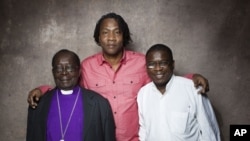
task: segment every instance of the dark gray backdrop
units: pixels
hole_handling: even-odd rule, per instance
[[[123,16],[127,22],[132,33],[133,43],[128,48],[144,53],[153,44],[158,43],[162,43],[166,44],[172,48],[176,62],[176,73],[181,75],[192,72],[195,73],[201,73],[209,79],[211,89],[208,95],[215,109],[222,133],[223,140],[229,141],[229,124],[250,124],[250,116],[249,112],[250,100],[250,90],[249,86],[250,78],[249,74],[250,55],[249,51],[250,33],[250,0],[125,0],[21,0],[1,0],[0,5],[0,82],[1,86],[0,93],[0,134],[1,140],[8,141],[21,141],[25,140],[26,129],[27,103],[26,101],[29,90],[41,84],[54,84],[51,73],[51,59],[54,53],[60,49],[65,48],[75,51],[82,59],[101,50],[96,44],[92,36],[96,21],[104,14],[108,12],[115,12]]]

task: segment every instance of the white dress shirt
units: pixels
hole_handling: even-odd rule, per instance
[[[167,84],[165,93],[163,94],[158,90],[153,82],[149,83],[140,89],[137,100],[138,104],[139,112],[139,122],[140,126],[139,133],[139,137],[140,141],[220,141],[220,133],[216,118],[209,100],[207,97],[200,94],[198,94],[198,89],[195,88],[192,80],[177,76],[173,75],[171,79]]]

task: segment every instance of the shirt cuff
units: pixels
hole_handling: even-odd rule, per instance
[[[192,79],[194,74],[191,73],[189,74],[184,75],[184,77],[189,78],[187,79]]]
[[[39,88],[42,93],[43,94],[44,94],[48,91],[52,89],[53,88],[49,85],[43,85],[41,86],[38,87],[38,90]]]

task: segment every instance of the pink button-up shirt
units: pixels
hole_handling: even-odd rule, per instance
[[[138,141],[138,131],[139,127],[138,118],[137,95],[139,89],[150,81],[150,79],[146,73],[145,60],[145,56],[139,53],[131,51],[124,51],[123,58],[121,59],[119,68],[115,72],[109,63],[104,60],[102,53],[98,53],[83,60],[81,65],[82,73],[83,78],[80,83],[86,88],[93,90],[97,92],[109,100],[112,108],[115,121],[116,125],[116,135],[117,141]]]

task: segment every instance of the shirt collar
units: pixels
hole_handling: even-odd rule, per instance
[[[166,92],[165,90],[164,95],[167,94],[173,83],[175,76],[176,75],[172,74],[171,78],[167,84],[166,87]]]
[[[173,84],[173,79],[174,81],[175,76],[173,73],[169,81],[166,86],[165,91],[163,95],[161,93],[162,96],[167,94],[169,90],[170,89],[172,84]],[[153,82],[153,84],[154,90],[159,92],[160,94],[160,92],[157,88]]]

